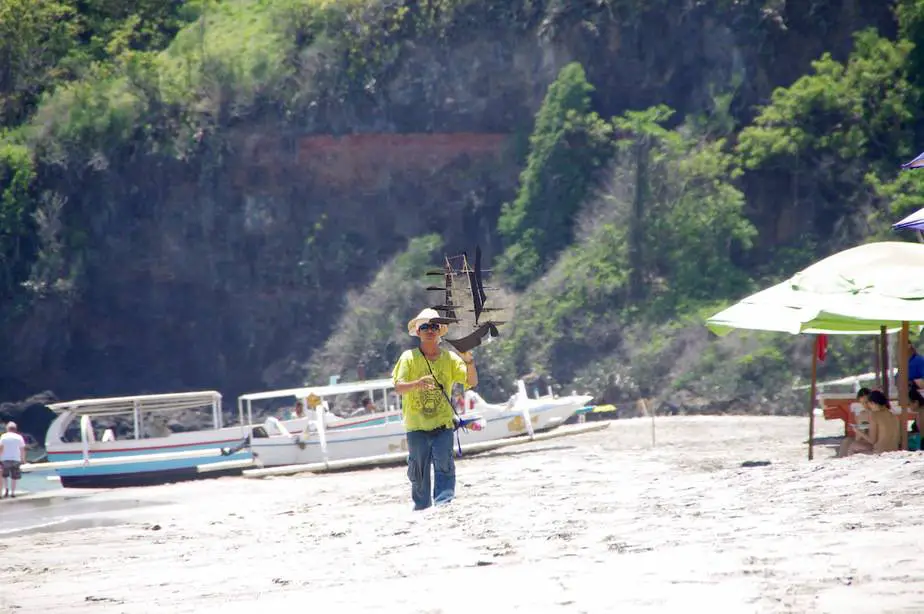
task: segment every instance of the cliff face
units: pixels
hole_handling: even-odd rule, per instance
[[[305,361],[330,334],[347,292],[362,289],[385,260],[405,247],[409,238],[435,231],[443,236],[447,253],[481,244],[488,262],[500,249],[494,226],[502,203],[515,193],[524,139],[547,88],[565,62],[580,60],[596,88],[595,103],[603,116],[662,102],[687,113],[714,114],[719,93],[732,93],[731,114],[742,122],[777,86],[789,83],[824,49],[843,56],[851,45],[848,34],[866,25],[891,28],[888,6],[847,0],[842,2],[688,3],[676,11],[644,11],[633,16],[575,5],[557,9],[540,23],[506,29],[476,22],[451,42],[403,41],[400,60],[362,96],[294,110],[269,108],[217,124],[200,136],[201,155],[193,161],[178,160],[125,144],[96,146],[86,162],[44,164],[39,179],[42,191],[59,197],[44,209],[61,242],[59,267],[75,286],[32,303],[28,309],[9,315],[5,335],[11,350],[0,355],[1,397],[20,399],[49,387],[62,398],[217,388],[229,403],[242,391],[298,384],[290,364]],[[778,224],[770,203],[758,202],[765,229]],[[307,65],[316,60],[307,50],[300,60]]]
[[[438,227],[455,247],[464,246],[475,233],[490,192],[509,192],[515,180],[515,167],[505,160],[505,134],[451,134],[311,136],[285,140],[271,134],[242,132],[233,138],[235,154],[207,183],[194,180],[175,167],[148,167],[142,172],[151,189],[139,191],[135,179],[141,168],[108,173],[105,189],[124,193],[120,209],[94,218],[78,295],[72,304],[59,304],[24,315],[13,345],[27,350],[9,354],[4,370],[30,388],[53,378],[56,391],[69,391],[70,395],[126,394],[220,386],[225,394],[288,382],[266,380],[263,371],[286,359],[300,356],[325,339],[337,314],[338,300],[346,290],[362,288],[386,256],[403,248],[408,239]],[[91,192],[81,199],[89,207],[97,195]]]

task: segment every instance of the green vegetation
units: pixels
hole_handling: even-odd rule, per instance
[[[498,230],[508,246],[497,267],[516,289],[522,289],[537,278],[544,270],[550,260],[572,241],[572,226],[578,211],[586,199],[598,169],[609,160],[612,150],[612,127],[591,110],[590,95],[594,88],[587,82],[583,66],[572,62],[562,69],[556,81],[552,83],[537,116],[526,167],[520,178],[521,186],[516,200],[506,205],[498,221]]]
[[[756,231],[743,215],[744,196],[731,182],[736,174],[733,156],[723,149],[724,141],[709,142],[663,127],[673,113],[661,105],[641,112],[629,112],[612,120],[611,129],[618,135],[608,188],[600,188],[597,200],[584,211],[578,222],[584,227],[583,236],[569,247],[546,276],[529,288],[518,303],[515,323],[507,329],[507,336],[490,350],[494,369],[505,370],[508,377],[537,368],[564,382],[572,381],[576,369],[620,351],[624,330],[636,322],[658,327],[688,310],[749,288],[750,279],[733,260],[734,250],[749,248]]]
[[[866,223],[866,217],[879,209],[873,187],[882,177],[893,178],[899,161],[916,152],[912,138],[920,93],[907,80],[907,58],[912,45],[909,41],[887,41],[869,30],[857,34],[855,50],[845,64],[838,63],[827,54],[813,64],[813,72],[801,78],[788,88],[775,91],[771,102],[739,136],[738,149],[744,168],[757,173],[776,174],[778,187],[793,196],[787,206],[806,210],[813,229],[821,236],[838,231],[838,226],[856,217]]]
[[[733,404],[781,396],[801,370],[808,340],[750,334],[710,341],[701,324],[704,315],[833,251],[872,237],[890,237],[889,223],[924,204],[921,173],[898,173],[899,163],[924,148],[921,102],[924,85],[924,0],[867,3],[852,17],[830,11],[824,1],[808,1],[803,9],[819,23],[803,36],[782,24],[802,18],[799,8],[760,0],[709,0],[679,16],[664,3],[618,0],[576,4],[552,0],[401,0],[387,4],[365,0],[0,1],[0,329],[15,337],[22,351],[2,364],[10,392],[56,385],[53,378],[135,339],[116,339],[134,326],[154,326],[133,359],[155,361],[165,351],[156,331],[173,327],[158,296],[183,296],[184,318],[210,331],[195,354],[196,385],[267,385],[263,373],[281,363],[307,365],[301,374],[317,380],[363,362],[369,375],[385,373],[406,340],[402,324],[423,300],[420,273],[442,251],[480,242],[494,245],[497,281],[516,292],[516,316],[499,341],[485,347],[482,381],[488,396],[529,370],[617,399],[687,394]],[[460,162],[423,178],[396,171],[369,196],[291,169],[269,179],[255,179],[256,140],[276,138],[274,155],[298,158],[303,136],[367,133],[503,132],[530,137],[520,159],[489,163]],[[838,339],[824,368],[830,373],[863,368],[867,340]],[[139,295],[120,307],[145,322],[86,336],[118,296]],[[689,18],[705,40],[725,41],[721,54],[689,41]],[[180,360],[170,377],[188,383]]]
[[[708,345],[691,367],[675,368],[676,346],[663,342],[723,307],[715,302],[739,297],[779,279],[833,250],[869,236],[885,239],[890,222],[922,205],[920,174],[896,172],[899,161],[916,152],[913,137],[921,117],[917,107],[921,94],[908,70],[913,44],[907,40],[889,41],[868,30],[857,33],[855,48],[845,64],[834,61],[828,53],[812,64],[813,72],[774,92],[771,100],[737,136],[733,148],[723,139],[708,139],[709,125],[696,119],[671,130],[664,126],[674,113],[664,105],[627,113],[611,122],[616,141],[614,175],[609,182],[599,182],[596,202],[581,197],[587,233],[567,250],[544,278],[528,288],[518,304],[517,320],[505,341],[489,350],[493,368],[502,370],[506,379],[535,367],[562,382],[580,383],[594,390],[668,399],[681,390],[716,401],[756,397],[759,393],[785,400],[809,340],[775,335],[736,334],[737,339]],[[791,196],[771,206],[797,209],[802,227],[790,244],[783,242],[764,248],[773,258],[745,269],[758,232],[746,215],[741,184],[763,184]],[[823,369],[842,373],[868,369],[873,359],[869,338],[838,338]],[[555,250],[521,230],[521,239],[509,240],[505,258],[536,271],[534,264],[555,256]],[[552,199],[545,207],[571,211],[571,200],[552,189],[539,191],[523,180],[516,204]],[[557,110],[553,87],[538,117],[525,178],[535,159],[544,159],[543,118]],[[643,339],[657,329],[654,340]]]

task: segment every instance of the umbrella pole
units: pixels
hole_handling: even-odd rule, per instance
[[[880,326],[880,352],[881,374],[880,384],[881,390],[887,399],[889,396],[889,375],[890,371],[889,367],[888,350],[888,345],[887,326]]]
[[[813,460],[814,427],[815,427],[815,405],[817,373],[818,351],[818,337],[817,334],[814,338],[812,357],[810,394],[808,406],[809,412],[809,437],[808,460]]]
[[[901,450],[907,450],[908,446],[908,433],[907,429],[908,409],[910,403],[908,371],[909,353],[908,349],[909,341],[909,322],[903,320],[899,336],[898,393],[899,404],[901,409],[900,417],[901,433]]]
[[[881,347],[881,339],[878,337],[874,337],[874,363],[875,381],[880,382],[882,381]]]

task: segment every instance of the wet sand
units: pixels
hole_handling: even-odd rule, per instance
[[[712,612],[924,612],[924,454],[914,453],[832,459],[841,423],[820,420],[815,462],[805,460],[806,419],[775,417],[659,417],[654,449],[648,419],[614,421],[607,430],[487,453],[458,463],[458,498],[447,506],[412,513],[404,468],[252,480],[236,478],[95,493],[80,502],[97,506],[98,513],[70,518],[77,528],[0,538],[0,611],[18,613],[266,612],[337,607],[339,612],[439,613],[550,612],[677,612],[699,607]],[[107,526],[79,527],[81,520],[101,522]]]

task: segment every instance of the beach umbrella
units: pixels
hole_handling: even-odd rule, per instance
[[[880,241],[860,245],[829,256],[793,275],[789,281],[795,291],[811,296],[814,306],[831,315],[859,320],[900,321],[916,321],[924,316],[924,245],[910,242]]]
[[[834,254],[802,270],[783,282],[754,294],[707,319],[706,325],[717,334],[725,334],[735,328],[792,333],[843,334],[862,334],[879,332],[882,326],[895,330],[901,329],[904,323],[919,328],[924,325],[924,245],[917,243],[886,241],[865,244]]]
[[[785,281],[749,296],[707,319],[706,326],[716,334],[723,335],[735,329],[743,329],[800,334],[876,334],[884,326],[892,332],[900,330],[905,323],[919,331],[924,325],[924,244],[905,242],[884,241],[865,244],[829,256],[797,273]]]
[[[899,333],[898,390],[902,429],[902,447],[907,449],[907,408],[909,403],[908,370],[908,347],[909,333],[912,328],[919,330],[924,307],[924,245],[917,243],[887,241],[864,244],[835,254],[805,269],[791,278],[794,289],[825,297],[822,314],[856,322],[878,320],[882,323],[901,321],[902,327]]]
[[[924,232],[924,208],[923,208],[907,216],[898,222],[892,225],[892,230],[910,229]]]
[[[920,154],[912,160],[901,165],[901,169],[914,169],[924,167],[924,152]]]
[[[912,327],[919,331],[924,325],[924,250],[924,245],[904,242],[875,242],[848,249],[828,257],[799,272],[784,282],[748,297],[708,319],[705,325],[718,334],[724,334],[735,328],[776,332],[827,334],[871,334],[877,332],[884,338],[886,330],[898,330],[900,335],[899,390],[901,407],[907,406],[907,336]],[[816,336],[816,351],[813,355],[810,406],[810,441],[809,456],[811,460],[814,422],[815,381],[819,342]]]
[[[889,333],[900,331],[902,324],[902,319],[884,319],[877,317],[875,309],[864,303],[862,297],[838,298],[802,291],[793,286],[792,280],[788,280],[744,298],[707,319],[706,327],[721,337],[739,329],[796,334],[854,335],[861,334],[879,334],[884,325]],[[835,300],[851,302],[853,315],[846,316],[838,312],[845,304],[833,306]],[[898,309],[903,305],[881,300],[876,303],[882,308]],[[924,326],[924,312],[917,314],[921,321],[914,323],[919,327]]]
[[[897,223],[892,225],[892,229],[896,230],[903,229],[912,229],[924,232],[924,209],[920,209],[906,217]],[[912,160],[901,165],[901,169],[909,170],[924,167],[924,151]]]

